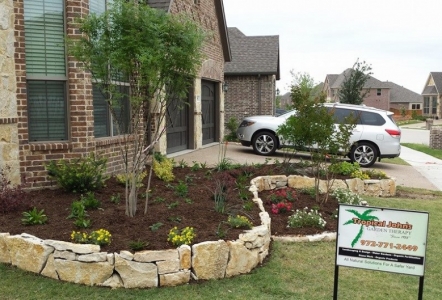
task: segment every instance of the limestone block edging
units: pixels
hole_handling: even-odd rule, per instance
[[[337,234],[327,232],[318,235],[302,237],[271,237],[271,220],[269,214],[265,211],[262,201],[258,196],[258,192],[288,186],[296,189],[314,186],[314,179],[302,176],[279,176],[263,176],[252,179],[249,191],[254,195],[253,200],[260,209],[261,225],[245,231],[234,241],[207,241],[192,246],[184,245],[175,249],[139,251],[133,254],[124,250],[119,253],[101,252],[98,245],[78,244],[62,241],[46,240],[24,233],[12,236],[8,233],[0,233],[0,263],[11,264],[19,268],[59,280],[81,284],[103,286],[113,288],[148,288],[162,286],[174,286],[188,283],[192,278],[196,280],[218,279],[247,273],[263,262],[269,251],[271,239],[290,242],[323,241],[335,240]],[[396,192],[395,179],[373,180],[348,179],[344,181],[336,179],[331,188],[347,188],[356,193],[373,196],[394,196]],[[326,187],[325,182],[320,182],[321,189]]]

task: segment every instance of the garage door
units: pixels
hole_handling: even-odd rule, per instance
[[[170,104],[167,110],[166,120],[167,128],[167,153],[172,153],[183,150],[188,149],[189,139],[189,106],[187,101],[185,100],[174,99]]]

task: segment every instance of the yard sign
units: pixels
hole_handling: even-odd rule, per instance
[[[336,247],[336,267],[343,266],[411,275],[420,276],[423,282],[429,216],[428,212],[408,211],[383,208],[362,206],[339,205]],[[337,289],[337,278],[335,274],[335,289]]]

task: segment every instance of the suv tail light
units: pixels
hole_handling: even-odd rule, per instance
[[[385,129],[385,131],[393,137],[396,138],[400,138],[401,136],[401,132],[400,130],[392,129]]]

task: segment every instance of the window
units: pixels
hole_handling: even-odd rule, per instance
[[[382,90],[381,89],[377,89],[377,96],[381,96],[382,92]]]
[[[429,114],[429,108],[430,102],[429,97],[424,97],[424,104],[423,113],[425,114]]]
[[[359,116],[360,118],[360,112],[353,110],[349,109],[337,108],[331,108],[334,117],[335,123],[340,124],[344,124],[348,122],[349,121],[356,121],[356,124],[360,123]]]
[[[94,133],[95,137],[105,137],[128,133],[129,131],[130,109],[129,100],[126,98],[121,99],[118,103],[114,105],[114,111],[116,115],[116,119],[114,119],[111,113],[105,96],[99,89],[95,83],[93,86],[93,96],[94,118]],[[119,86],[121,93],[128,94],[129,86]]]
[[[368,112],[366,111],[362,111],[360,116],[361,122],[364,125],[380,126],[384,124],[385,124],[385,119],[377,113]]]
[[[97,84],[93,84],[93,97],[94,119],[94,134],[96,138],[114,136],[119,134],[124,134],[129,132],[130,108],[129,101],[126,97],[117,101],[118,103],[114,104],[114,111],[116,115],[116,119],[112,115],[106,97],[100,90]],[[90,13],[100,14],[105,12],[106,6],[112,2],[112,0],[90,0],[89,5]],[[129,85],[121,81],[121,85],[118,86],[119,92],[125,95],[129,94]],[[124,77],[120,75],[115,80],[120,80]]]
[[[433,115],[436,115],[437,113],[437,98],[438,97],[434,96],[430,98],[432,98],[432,110],[431,114]]]
[[[29,141],[59,141],[68,139],[67,129],[66,70],[64,40],[64,0],[24,0],[24,18],[27,90]]]
[[[421,108],[420,104],[412,104],[412,110],[420,110]]]

